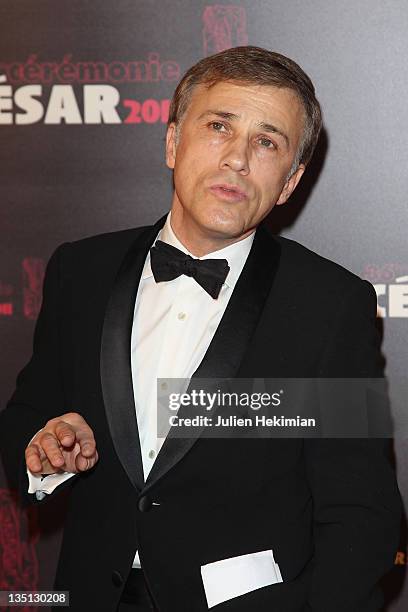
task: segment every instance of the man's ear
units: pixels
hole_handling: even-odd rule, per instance
[[[300,164],[297,169],[287,180],[283,188],[279,198],[275,205],[280,205],[286,203],[290,196],[293,192],[298,184],[304,172],[305,168],[305,164]]]
[[[173,169],[175,165],[176,151],[176,124],[173,122],[168,125],[166,136],[166,163],[169,168]]]

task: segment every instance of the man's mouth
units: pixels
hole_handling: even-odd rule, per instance
[[[225,184],[217,184],[210,187],[210,191],[215,195],[220,198],[224,200],[233,201],[241,201],[247,198],[247,195],[244,191],[233,185]]]

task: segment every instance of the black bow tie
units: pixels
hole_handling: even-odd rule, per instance
[[[215,299],[217,299],[222,286],[228,274],[230,268],[226,259],[206,259],[202,260],[194,258],[171,245],[158,239],[155,244],[150,250],[152,272],[156,282],[167,281],[172,280],[183,274],[193,277],[200,286]]]

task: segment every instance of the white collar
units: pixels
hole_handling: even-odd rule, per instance
[[[255,234],[255,230],[252,234],[241,240],[231,244],[221,249],[205,255],[198,259],[227,259],[230,268],[225,283],[229,288],[234,288],[242,270],[251,248]],[[179,240],[176,236],[171,226],[171,209],[167,216],[165,224],[156,237],[154,243],[159,239],[179,249],[194,258],[196,258]],[[150,263],[150,252],[145,263],[142,275],[142,279],[153,276]]]

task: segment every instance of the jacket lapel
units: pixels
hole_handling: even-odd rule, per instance
[[[238,374],[240,364],[250,344],[278,268],[280,256],[280,247],[265,227],[261,224],[257,229],[251,250],[220,323],[203,359],[191,378],[189,390],[198,382],[197,388],[201,388],[198,379],[204,378],[211,379],[232,378]],[[148,489],[183,457],[196,441],[200,434],[200,428],[194,428],[194,438],[173,438],[175,428],[171,428],[149,473],[143,492]],[[181,407],[178,413],[181,416],[187,415],[188,407]]]
[[[200,431],[195,428],[195,436],[187,439],[173,437],[171,428],[145,483],[134,399],[131,370],[130,342],[137,291],[146,256],[157,234],[166,221],[166,214],[155,225],[149,228],[138,237],[126,254],[119,269],[109,300],[105,315],[101,343],[100,365],[102,390],[106,414],[115,450],[131,482],[136,489],[144,492],[173,467],[188,451],[199,437]],[[281,248],[262,224],[257,230],[251,250],[220,323],[203,359],[191,378],[189,390],[197,383],[200,388],[199,379],[232,378],[239,372],[239,367],[251,341],[278,268]]]
[[[138,237],[126,254],[119,269],[109,300],[105,315],[102,333],[100,361],[101,385],[107,419],[116,452],[130,480],[137,490],[141,490],[144,485],[144,477],[132,382],[130,344],[136,294],[147,253],[160,229],[165,224],[166,214],[153,226],[149,228]]]

